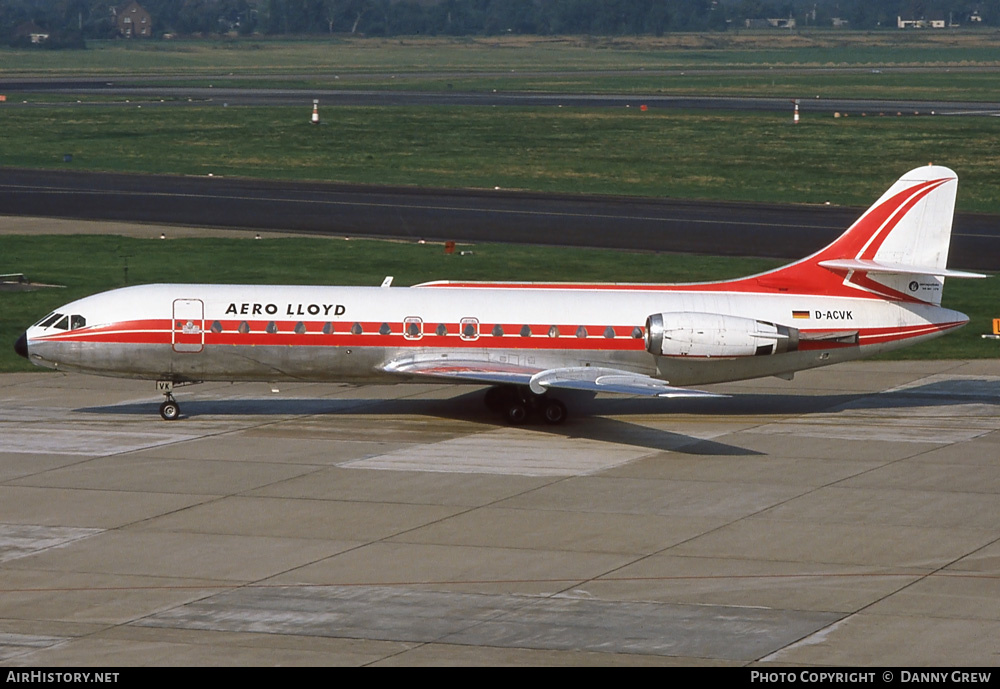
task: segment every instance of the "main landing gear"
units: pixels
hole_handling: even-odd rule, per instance
[[[564,403],[547,395],[538,395],[533,393],[525,386],[504,385],[491,388],[487,391],[485,398],[486,405],[490,410],[500,414],[512,425],[523,425],[533,418],[540,418],[545,424],[556,425],[563,423],[567,416],[567,409]]]

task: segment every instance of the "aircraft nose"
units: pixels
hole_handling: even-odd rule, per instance
[[[17,339],[14,345],[14,349],[17,354],[27,359],[28,357],[27,337],[25,332]]]

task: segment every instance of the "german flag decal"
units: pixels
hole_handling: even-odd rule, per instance
[[[810,312],[807,310],[793,310],[792,315],[793,319],[808,319],[810,316]]]

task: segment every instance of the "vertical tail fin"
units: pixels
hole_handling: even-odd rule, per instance
[[[854,225],[849,232],[857,231],[859,238],[869,237],[854,258],[884,264],[917,267],[922,269],[945,270],[948,255],[958,183],[957,176],[951,169],[938,166],[926,166],[910,171],[899,179]],[[855,247],[844,247],[851,252]]]
[[[812,256],[761,277],[760,283],[780,288],[805,287],[817,294],[856,296],[940,304],[945,277],[985,277],[977,274],[946,269],[958,183],[956,174],[948,168],[932,165],[912,170],[901,177],[838,239]]]

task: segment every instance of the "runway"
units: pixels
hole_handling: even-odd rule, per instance
[[[263,384],[208,384],[182,389],[178,396],[188,418],[164,423],[152,384],[52,373],[0,375],[0,663],[6,666],[465,665],[986,666],[1000,661],[1000,499],[1000,464],[1000,362],[857,362],[800,374],[791,382],[772,379],[712,387],[732,398],[679,401],[603,397],[574,409],[564,427],[511,427],[498,423],[481,405],[481,389],[439,385],[352,387],[299,384],[272,393]]]
[[[469,72],[441,73],[414,72],[389,75],[361,74],[330,74],[234,75],[230,74],[202,75],[198,78],[202,83],[250,81],[268,86],[193,86],[174,76],[143,75],[140,81],[115,75],[72,78],[62,77],[33,77],[0,79],[0,90],[13,96],[7,107],[79,107],[78,103],[35,102],[38,93],[59,94],[70,97],[96,96],[123,99],[119,102],[105,100],[83,104],[87,107],[117,107],[139,103],[155,107],[188,107],[238,105],[309,105],[315,99],[327,106],[393,107],[398,106],[561,107],[614,108],[645,106],[658,109],[674,109],[789,112],[789,97],[685,95],[665,95],[661,93],[567,93],[506,90],[427,90],[398,88],[401,83],[416,80],[467,79]],[[1000,102],[902,99],[823,98],[815,96],[797,99],[802,113],[887,114],[906,116],[996,116],[1000,109]],[[701,75],[779,75],[872,74],[871,67],[838,67],[818,68],[713,69],[533,72],[529,76],[554,80],[595,76],[672,78]],[[894,73],[981,72],[992,68],[979,66],[953,66],[945,68],[895,67],[885,71]],[[320,79],[341,87],[282,88],[288,81]],[[394,86],[387,88],[353,88],[348,85],[351,81],[380,79]],[[510,71],[491,74],[477,73],[479,79],[510,79]]]
[[[0,214],[16,217],[48,217],[307,233],[322,235],[472,242],[497,242],[797,259],[815,252],[836,238],[864,212],[863,208],[712,202],[588,195],[548,194],[499,190],[455,190],[156,175],[135,175],[7,168],[0,183]],[[1000,250],[1000,223],[991,215],[960,213],[955,216],[948,266],[958,269],[995,271]]]

